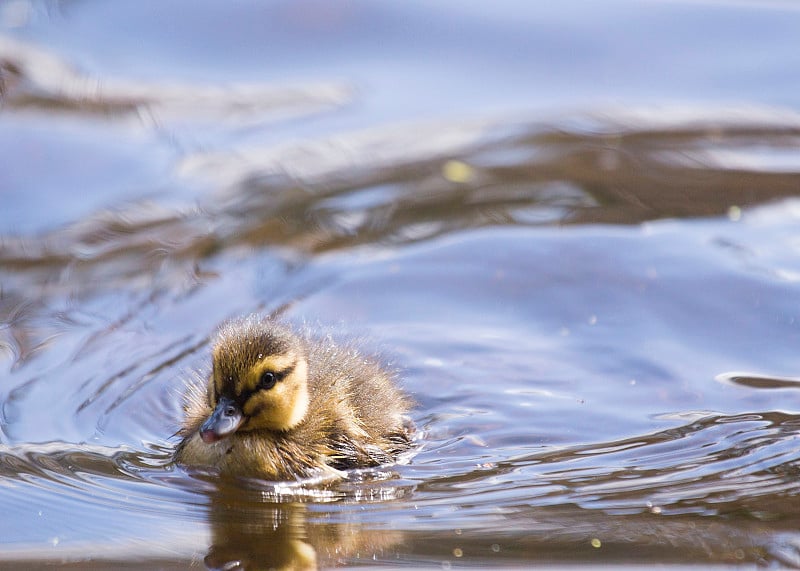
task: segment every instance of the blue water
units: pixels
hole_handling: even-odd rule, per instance
[[[800,123],[796,39],[800,14],[792,3],[572,2],[546,7],[521,4],[269,2],[133,4],[16,1],[0,6],[0,197],[0,504],[0,567],[91,566],[248,568],[379,564],[454,565],[741,564],[800,565],[796,532],[800,243]],[[172,464],[184,388],[208,372],[210,336],[225,318],[280,310],[286,320],[360,344],[400,370],[403,385],[416,401],[417,446],[396,465],[358,472],[334,483],[225,482]]]

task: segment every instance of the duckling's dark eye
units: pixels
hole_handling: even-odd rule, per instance
[[[264,371],[261,375],[259,381],[259,389],[266,390],[273,388],[277,381],[277,377],[274,372],[268,371]]]

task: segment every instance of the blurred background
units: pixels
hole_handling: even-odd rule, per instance
[[[567,1],[551,6],[527,2],[208,1],[134,2],[4,0],[0,5],[0,497],[0,568],[306,568],[371,564],[429,566],[727,564],[800,566],[797,442],[800,326],[800,9],[796,2],[655,0]],[[404,386],[417,402],[418,447],[397,465],[354,473],[341,482],[224,485],[171,463],[185,386],[208,372],[208,338],[224,319],[252,312],[279,313],[288,320],[361,343],[401,371]]]

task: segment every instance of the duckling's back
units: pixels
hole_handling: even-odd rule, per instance
[[[312,429],[316,418],[327,425],[328,436],[336,453],[329,463],[333,468],[342,469],[364,466],[372,466],[393,461],[398,453],[409,447],[413,429],[407,415],[411,407],[411,400],[396,386],[396,372],[384,368],[376,360],[365,356],[350,344],[338,345],[328,338],[306,340],[306,346],[309,374],[310,407],[306,421]]]

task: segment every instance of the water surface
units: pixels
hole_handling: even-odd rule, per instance
[[[253,568],[414,564],[427,566],[725,564],[800,566],[797,441],[800,326],[800,113],[793,64],[799,15],[791,4],[612,2],[603,9],[579,2],[548,10],[511,3],[488,14],[483,6],[284,3],[150,7],[71,2],[12,2],[2,8],[0,146],[2,151],[0,235],[0,567]],[[353,473],[338,483],[225,482],[172,464],[184,387],[208,372],[209,337],[223,320],[257,310],[360,343],[402,371],[403,385],[417,402],[418,445],[396,465]]]

